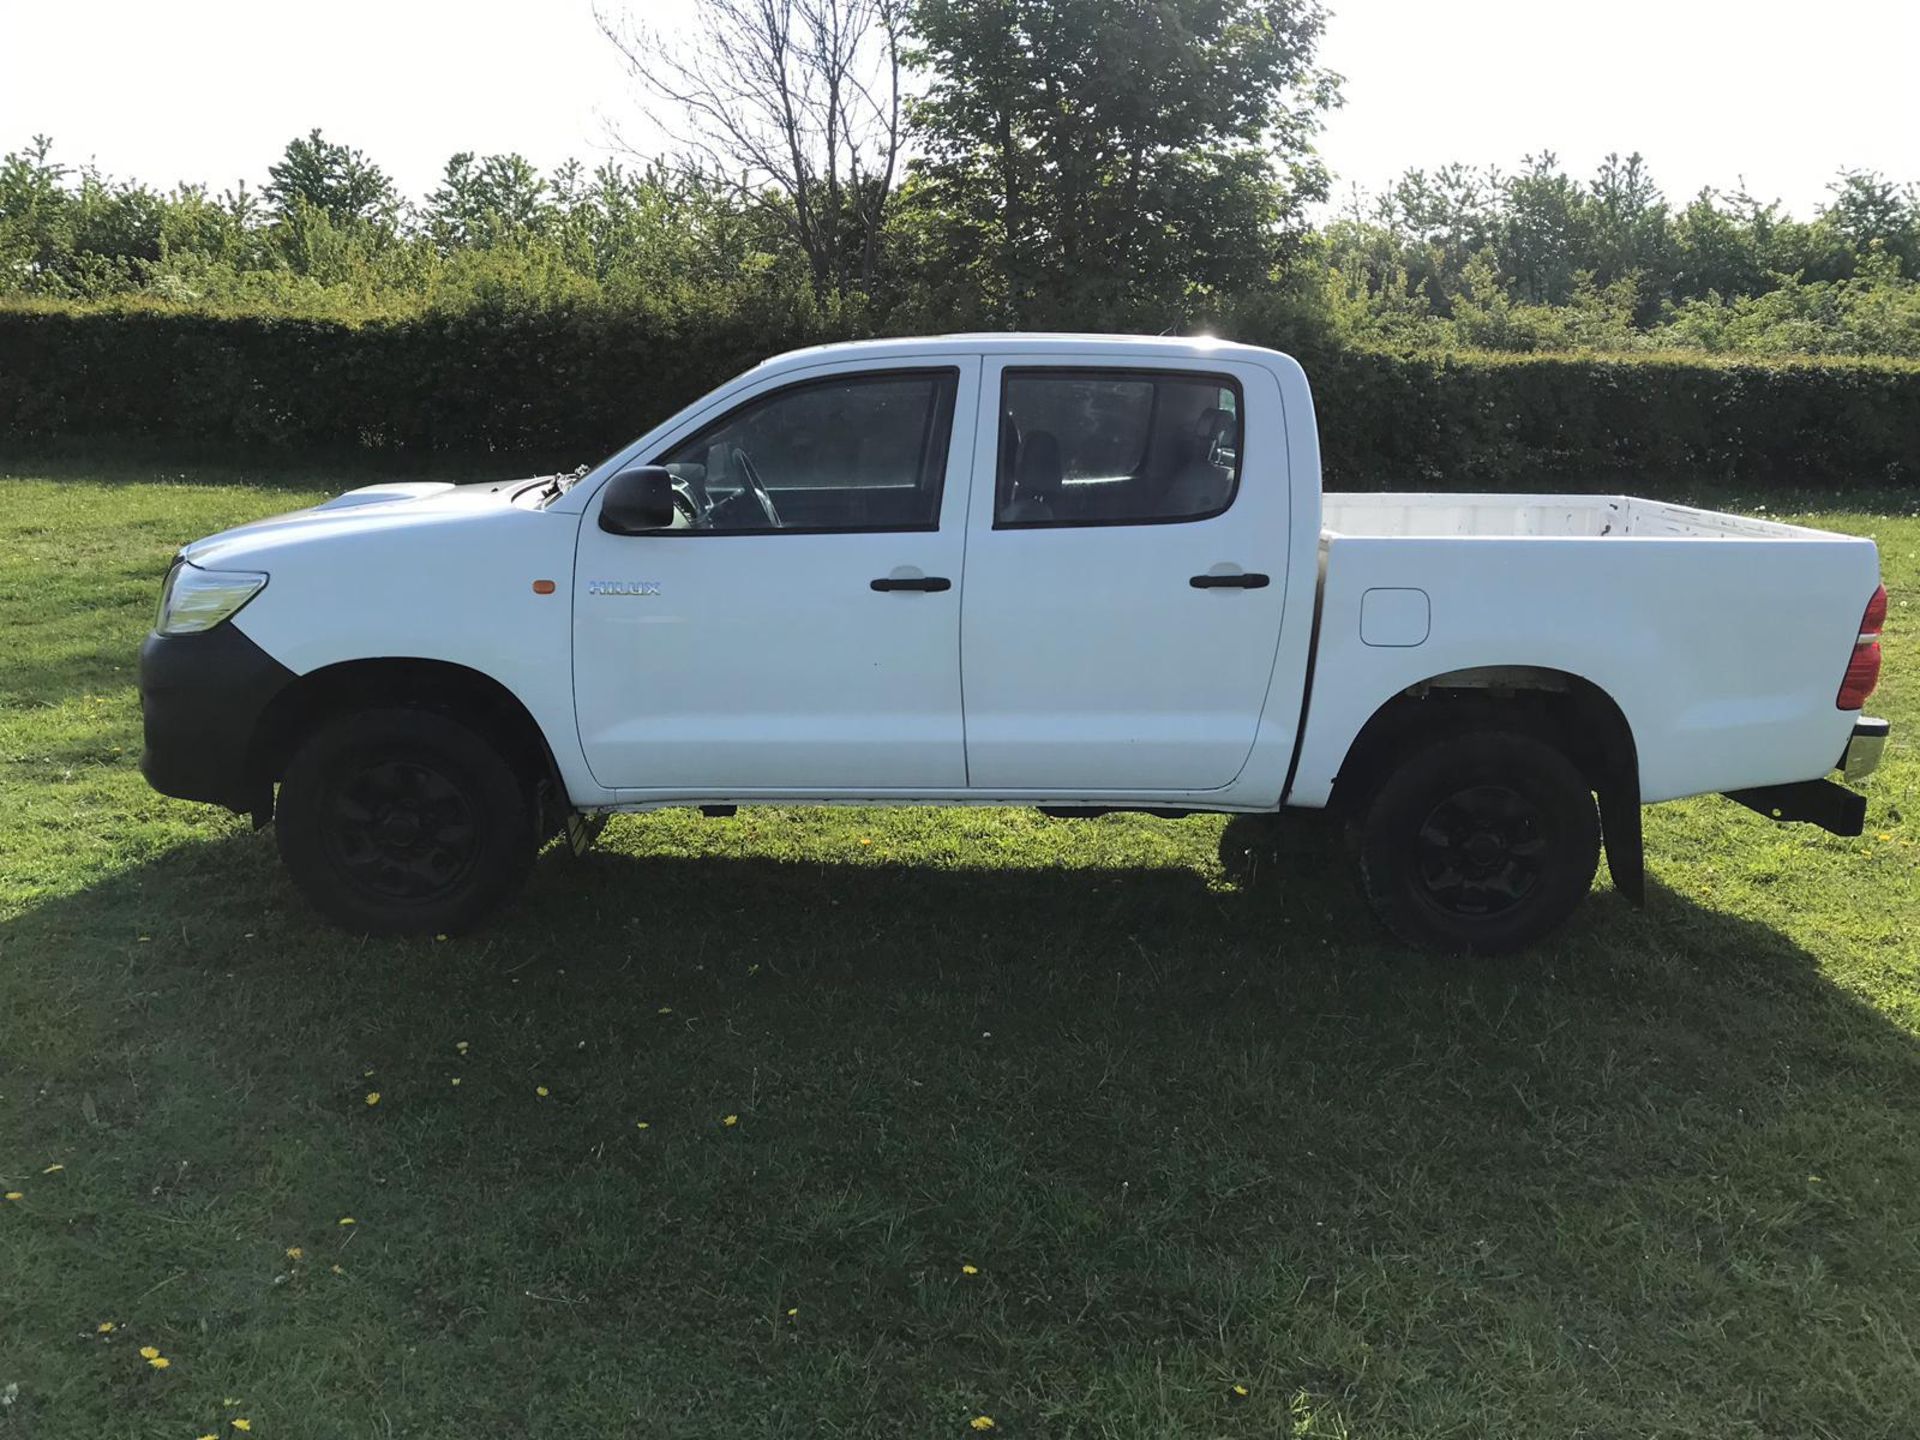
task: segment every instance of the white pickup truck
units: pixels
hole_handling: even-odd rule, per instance
[[[172,566],[141,664],[146,776],[158,790],[273,820],[292,876],[319,911],[361,932],[440,932],[471,926],[513,893],[542,843],[564,830],[579,848],[611,812],[766,803],[1033,805],[1060,813],[1331,810],[1350,825],[1364,890],[1387,926],[1412,944],[1490,953],[1531,943],[1565,918],[1591,887],[1603,828],[1615,888],[1642,895],[1641,805],[1721,791],[1769,816],[1859,834],[1865,801],[1824,777],[1872,770],[1888,728],[1861,711],[1877,677],[1885,598],[1871,541],[1619,495],[1324,494],[1308,378],[1285,354],[1207,339],[979,335],[851,343],[786,354],[737,377],[590,470],[515,483],[378,485],[187,545]]]

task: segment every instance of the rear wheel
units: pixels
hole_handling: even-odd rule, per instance
[[[1526,733],[1498,731],[1442,736],[1411,752],[1375,791],[1360,826],[1359,860],[1363,890],[1379,917],[1397,937],[1420,948],[1483,954],[1505,953],[1532,944],[1561,924],[1586,896],[1597,869],[1600,833],[1593,794],[1579,769],[1552,744]]]
[[[450,717],[424,709],[394,708],[353,712],[323,724],[294,753],[282,782],[275,819],[280,851],[292,878],[316,909],[347,929],[372,934],[449,933],[468,928],[511,896],[525,879],[535,852],[534,804],[522,779],[489,739]]]

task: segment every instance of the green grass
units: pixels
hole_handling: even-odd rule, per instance
[[[138,776],[134,653],[175,543],[306,499],[320,478],[0,465],[0,1183],[23,1198],[0,1205],[0,1436],[225,1436],[245,1416],[254,1436],[961,1435],[982,1414],[1005,1436],[1910,1436],[1920,1415],[1920,828],[1915,822],[1920,525],[1911,502],[1860,495],[1811,519],[1879,537],[1895,603],[1881,710],[1897,724],[1863,841],[1843,841],[1707,799],[1650,811],[1651,905],[1636,913],[1603,886],[1551,949],[1504,963],[1438,963],[1384,944],[1331,854],[1298,840],[1243,886],[1221,871],[1219,820],[1054,822],[1027,812],[744,811],[736,821],[619,817],[586,861],[547,855],[520,905],[491,931],[454,943],[372,943],[323,930],[242,822],[150,793]]]

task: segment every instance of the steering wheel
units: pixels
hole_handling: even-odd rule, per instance
[[[731,456],[771,528],[780,530],[783,526],[767,487],[747,453],[741,447],[735,446],[731,448]]]

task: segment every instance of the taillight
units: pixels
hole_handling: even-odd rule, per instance
[[[1836,702],[1837,709],[1860,710],[1877,685],[1881,667],[1880,635],[1884,627],[1888,605],[1887,591],[1882,584],[1876,590],[1865,610],[1853,651]]]

